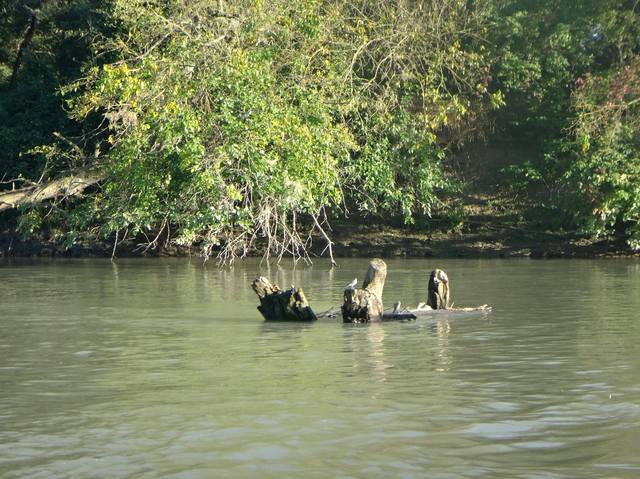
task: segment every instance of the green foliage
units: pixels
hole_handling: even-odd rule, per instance
[[[30,18],[22,2],[11,0],[0,6],[0,96],[0,171],[7,178],[21,176],[32,179],[58,177],[75,168],[96,168],[108,173],[107,179],[83,198],[68,199],[47,211],[24,208],[20,224],[26,234],[47,223],[54,224],[68,245],[86,233],[107,238],[147,235],[150,247],[162,241],[201,246],[206,256],[217,250],[224,260],[243,255],[263,239],[270,254],[303,254],[310,237],[309,228],[318,228],[325,216],[358,210],[367,215],[402,217],[405,224],[451,209],[446,202],[465,188],[448,155],[478,137],[534,150],[534,158],[504,167],[501,179],[514,192],[527,195],[537,211],[545,211],[553,227],[579,227],[595,235],[624,230],[632,244],[639,245],[638,89],[639,13],[633,0],[495,0],[479,2],[456,0],[370,2],[365,0],[315,0],[307,2],[248,0],[136,0],[26,1],[29,7],[38,10],[39,23],[13,86],[9,85],[16,56]],[[464,221],[459,208],[449,214],[458,227]]]
[[[640,56],[633,56],[627,63],[600,76],[587,76],[582,86],[573,94],[578,115],[574,129],[574,136],[568,146],[575,157],[566,175],[570,182],[577,187],[577,204],[575,209],[579,219],[587,230],[599,235],[609,233],[617,226],[626,227],[629,243],[640,250]]]
[[[228,31],[211,24],[185,32],[187,25],[185,18],[165,18],[163,10],[143,8],[141,3],[123,1],[118,12],[132,29],[161,22],[165,30],[159,30],[160,38],[143,39],[144,55],[122,52],[123,60],[91,72],[89,78],[70,88],[84,87],[87,91],[70,104],[77,120],[99,109],[109,121],[105,161],[111,174],[101,193],[94,198],[94,213],[104,235],[127,230],[132,236],[158,228],[176,230],[178,244],[202,243],[207,254],[220,242],[226,246],[225,254],[233,255],[249,246],[255,233],[292,242],[296,241],[295,214],[315,214],[326,205],[336,204],[341,199],[337,163],[346,158],[353,143],[347,129],[331,120],[331,109],[319,91],[304,90],[290,78],[291,70],[301,58],[294,57],[287,73],[271,59],[272,52],[246,48],[244,37],[236,40],[241,44],[220,48],[206,46],[222,42],[220,35],[241,33]],[[163,42],[162,47],[149,52],[146,41]],[[114,40],[124,48],[123,40]],[[125,48],[139,48],[135,43]]]
[[[443,151],[436,145],[435,136],[415,122],[407,112],[402,111],[387,121],[380,121],[381,125],[370,126],[369,132],[373,137],[373,141],[368,141],[357,155],[344,166],[348,176],[357,180],[351,198],[364,211],[396,211],[398,205],[406,223],[412,223],[414,213],[430,215],[433,208],[439,204],[439,193],[454,191],[454,183],[444,173],[442,165]]]
[[[608,234],[625,226],[630,244],[638,247],[638,189],[640,185],[638,158],[638,111],[634,103],[639,93],[637,58],[640,46],[640,15],[634,2],[615,0],[588,0],[577,4],[545,0],[540,2],[504,1],[498,11],[498,17],[507,19],[501,25],[496,53],[498,85],[505,92],[507,106],[496,114],[497,127],[517,141],[526,141],[538,152],[536,161],[507,166],[504,180],[512,188],[528,192],[537,206],[547,210],[547,219],[551,226],[577,226],[596,236]]]
[[[90,70],[86,76],[64,88],[73,119],[80,123],[99,112],[108,121],[96,137],[100,165],[111,173],[102,190],[90,199],[93,222],[103,235],[165,233],[184,245],[200,243],[207,255],[220,244],[223,258],[245,253],[259,236],[266,239],[269,253],[301,253],[307,240],[299,235],[300,220],[309,222],[326,208],[339,209],[353,205],[366,212],[400,214],[410,223],[415,213],[431,213],[441,193],[453,189],[443,167],[445,134],[460,129],[463,122],[499,103],[500,97],[487,95],[487,62],[474,35],[483,35],[482,22],[487,15],[461,1],[424,6],[386,5],[375,7],[339,1],[307,3],[244,1],[220,13],[211,2],[172,1],[154,5],[139,0],[115,1],[114,21],[123,27],[123,35],[107,39],[99,48],[117,53],[117,61]],[[72,231],[88,228],[86,206],[70,216]],[[443,18],[441,25],[423,21],[437,13]],[[459,31],[473,21],[475,30],[467,34]]]

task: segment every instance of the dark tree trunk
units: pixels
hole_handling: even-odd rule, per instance
[[[21,66],[24,53],[27,50],[31,43],[38,23],[37,11],[31,11],[27,27],[23,39],[20,43],[15,61],[13,66],[11,79],[8,87],[13,88],[17,82],[17,78],[20,67]]]

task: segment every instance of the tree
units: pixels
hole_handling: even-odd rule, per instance
[[[111,15],[123,32],[102,40],[95,47],[114,56],[114,61],[87,71],[85,76],[65,87],[73,120],[82,125],[95,114],[104,118],[100,128],[83,137],[84,148],[62,143],[40,150],[53,159],[66,155],[78,167],[95,167],[109,173],[101,189],[85,201],[74,203],[63,215],[71,237],[88,230],[106,236],[149,235],[148,246],[155,246],[160,239],[187,245],[200,244],[206,256],[217,250],[224,260],[247,253],[262,237],[268,254],[303,256],[314,228],[327,238],[323,226],[327,209],[343,209],[353,204],[365,211],[402,212],[408,222],[416,211],[428,212],[449,183],[440,163],[450,137],[461,137],[463,123],[486,110],[492,99],[487,92],[488,59],[484,57],[487,11],[463,0],[419,3],[401,1],[372,6],[368,2],[320,1],[302,3],[249,1],[225,2],[171,0],[163,2],[115,1]]]
[[[635,249],[640,249],[640,56],[636,55],[626,60],[624,64],[602,75],[586,75],[574,95],[577,118],[573,129],[574,135],[568,143],[567,148],[575,156],[566,176],[576,188],[576,215],[585,229],[598,235],[608,234],[617,228],[624,229],[629,243]]]
[[[496,112],[497,131],[510,135],[513,142],[526,142],[536,153],[536,161],[513,165],[509,170],[517,175],[533,202],[547,211],[547,220],[554,226],[576,227],[597,236],[612,232],[626,221],[630,240],[636,245],[637,216],[632,198],[637,190],[637,131],[633,99],[638,93],[634,77],[636,57],[639,52],[640,19],[637,2],[622,0],[587,0],[580,2],[505,0],[498,3],[497,19],[500,23],[495,50],[497,86],[505,93],[506,108]]]

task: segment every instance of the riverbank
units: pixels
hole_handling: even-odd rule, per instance
[[[399,228],[363,226],[347,230],[337,230],[333,238],[335,243],[334,254],[341,257],[375,256],[390,257],[434,257],[489,258],[525,257],[538,258],[585,258],[631,256],[638,256],[638,252],[631,250],[624,241],[614,238],[594,240],[575,233],[560,233],[536,230],[518,229],[505,225],[479,225],[466,231],[440,231],[423,233]]]
[[[423,231],[378,224],[342,225],[336,226],[331,234],[333,242],[333,253],[335,257],[395,257],[490,258],[530,257],[535,258],[586,258],[640,256],[628,247],[623,240],[612,237],[598,240],[591,239],[576,233],[555,232],[515,227],[507,224],[468,224],[464,230],[445,230]],[[12,232],[0,233],[0,257],[111,257],[114,252],[113,242],[104,241],[80,242],[70,247],[65,247],[43,236],[24,238]],[[196,256],[200,253],[196,248],[181,247],[171,244],[148,249],[135,240],[128,240],[118,244],[115,257]],[[312,257],[320,255],[327,245],[322,238],[316,237],[310,251]],[[259,248],[251,252],[249,256],[262,256]]]

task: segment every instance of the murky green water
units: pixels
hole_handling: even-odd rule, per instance
[[[367,260],[343,260],[339,269],[329,270],[326,263],[292,270],[288,265],[261,270],[256,262],[245,262],[226,270],[188,260],[85,260],[0,263],[0,478],[76,478],[163,477],[196,478],[292,477],[487,478],[639,478],[640,470],[640,261],[418,260],[390,261],[385,298],[387,306],[398,298],[408,305],[424,300],[427,271],[438,265],[449,273],[455,305],[493,304],[491,315],[443,316],[415,321],[365,325],[343,325],[335,320],[310,324],[265,324],[255,309],[256,299],[248,285],[259,270],[284,285],[303,284],[317,312],[340,302],[342,286],[365,272]]]

